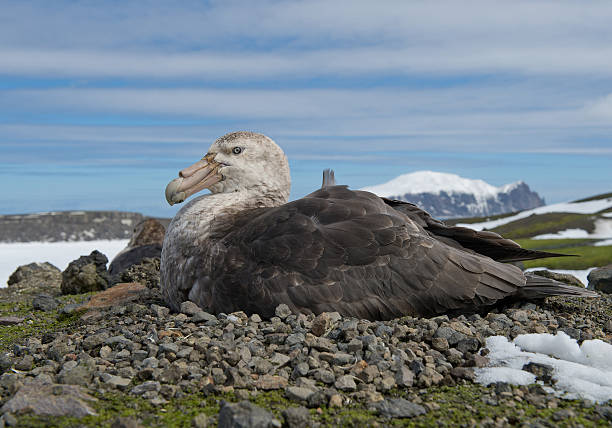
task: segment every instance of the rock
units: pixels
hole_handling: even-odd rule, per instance
[[[76,385],[80,385],[86,387],[90,384],[93,376],[92,369],[84,365],[79,365],[69,370],[63,370],[59,373],[58,378],[58,382],[64,384]]]
[[[451,328],[452,327],[443,326],[438,328],[434,334],[434,338],[445,338],[449,346],[455,346],[459,342],[464,339],[465,339],[465,335]]]
[[[354,378],[350,375],[343,375],[336,380],[334,385],[338,390],[345,391],[355,391],[357,388]]]
[[[289,399],[295,401],[302,401],[307,402],[309,397],[315,392],[311,389],[305,387],[289,386],[285,392],[285,396]]]
[[[453,367],[450,372],[452,376],[458,378],[473,381],[475,380],[475,373],[473,369],[468,367]]]
[[[204,428],[208,427],[209,423],[207,414],[201,413],[197,415],[192,419],[192,427],[197,428]]]
[[[422,406],[411,402],[402,398],[396,398],[392,399],[386,399],[374,405],[374,406],[378,413],[384,417],[391,418],[409,418],[421,415],[426,413],[426,409]]]
[[[90,415],[96,415],[95,411],[85,402],[90,401],[97,401],[97,399],[89,395],[84,388],[74,385],[68,385],[50,384],[44,385],[35,383],[22,386],[17,392],[0,410],[1,413],[8,412],[17,413],[32,412],[37,415],[82,417]]]
[[[101,375],[101,380],[106,384],[114,388],[122,390],[126,389],[131,383],[131,379],[125,378],[119,376],[113,375],[106,373]]]
[[[109,274],[112,276],[111,283],[116,283],[122,281],[121,274],[133,266],[142,264],[145,258],[153,259],[161,257],[161,251],[165,232],[165,228],[159,221],[152,218],[147,218],[139,223],[135,228],[131,239],[125,249],[120,252],[112,261],[109,266]]]
[[[587,288],[589,289],[598,291],[610,294],[612,294],[612,264],[592,270],[589,274],[587,278],[589,282]]]
[[[180,312],[184,314],[192,316],[196,314],[197,313],[202,311],[202,309],[194,303],[190,301],[185,301],[181,303],[180,308]]]
[[[0,325],[4,325],[5,326],[10,325],[14,325],[19,324],[25,320],[26,319],[22,317],[10,316],[2,316],[4,317],[0,317]]]
[[[130,302],[137,300],[145,293],[147,292],[147,287],[138,283],[122,283],[114,286],[93,296],[88,302],[80,307],[80,309],[85,310],[98,309],[110,307],[116,307],[123,306]]]
[[[548,278],[570,285],[573,285],[579,287],[584,288],[585,286],[578,278],[573,275],[569,274],[564,274],[560,273],[552,272],[548,270],[539,270],[531,272],[531,273],[536,275]]]
[[[144,428],[144,426],[137,420],[133,418],[129,417],[117,417],[113,422],[111,425],[111,428]]]
[[[271,390],[282,389],[286,388],[288,383],[287,379],[280,376],[274,375],[263,375],[255,382],[256,388],[263,390]]]
[[[34,358],[30,355],[26,355],[20,359],[16,361],[14,366],[16,370],[25,371],[31,371],[34,363]]]
[[[289,428],[308,428],[311,424],[311,419],[310,414],[307,408],[303,407],[290,407],[282,411],[282,415],[284,419],[284,426],[287,426]]]
[[[339,394],[334,394],[330,396],[330,397],[328,405],[330,408],[339,408],[343,406],[343,400],[341,395]]]
[[[324,312],[315,317],[312,323],[312,326],[310,332],[315,336],[322,336],[331,325],[331,320],[330,313]]]
[[[554,370],[553,366],[545,364],[531,362],[522,366],[522,370],[535,374],[537,380],[540,380],[546,383],[551,383]]]
[[[292,314],[292,313],[288,305],[284,304],[279,304],[275,309],[275,315],[283,320],[287,318],[288,316]]]
[[[111,285],[123,281],[123,275],[131,268],[146,263],[151,263],[151,261],[149,260],[160,259],[162,246],[161,244],[152,244],[130,248],[126,248],[115,257],[109,266],[110,281]]]
[[[137,282],[142,284],[151,289],[159,289],[160,273],[160,257],[154,257],[152,258],[144,257],[141,263],[132,265],[124,271],[119,274],[119,282]]]
[[[193,315],[191,319],[194,323],[203,323],[214,322],[218,322],[218,320],[216,316],[206,312],[202,310],[200,310]]]
[[[147,392],[153,391],[158,392],[159,392],[161,388],[161,384],[159,382],[155,381],[147,381],[134,387],[130,392],[131,394],[136,395],[141,395]]]
[[[35,310],[41,310],[47,312],[56,309],[59,303],[55,298],[50,295],[46,294],[40,294],[34,298],[32,302],[32,305]]]
[[[280,421],[274,418],[272,414],[248,401],[242,401],[233,405],[222,400],[218,418],[218,428],[266,428],[281,427]]]
[[[11,274],[6,284],[10,286],[18,283],[33,277],[39,278],[44,281],[46,279],[50,278],[55,279],[60,277],[61,271],[51,263],[46,262],[42,263],[32,263],[20,266]]]
[[[82,256],[70,263],[66,269],[62,273],[62,277],[61,290],[62,294],[79,294],[94,291],[104,290],[108,287],[110,278],[106,266],[108,260],[106,256],[95,249],[89,256]]]
[[[402,366],[397,371],[395,375],[395,381],[398,386],[407,388],[412,386],[414,382],[414,375],[412,371],[406,366]]]

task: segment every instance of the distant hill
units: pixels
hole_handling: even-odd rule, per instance
[[[481,180],[468,179],[452,174],[429,171],[420,171],[402,175],[386,183],[362,188],[383,197],[401,200],[413,203],[424,209],[435,217],[447,218],[487,216],[531,209],[544,205],[544,200],[525,183],[520,181],[499,187],[495,187]]]
[[[130,239],[135,226],[146,217],[140,213],[113,211],[62,211],[31,214],[7,215],[0,216],[0,242],[26,242],[39,241],[44,242]],[[170,219],[159,219],[166,226]]]
[[[555,269],[585,269],[612,264],[612,192],[578,200],[573,202],[548,205],[529,210],[502,215],[448,220],[446,223],[472,228],[478,230],[491,230],[517,242],[525,248],[535,249],[579,256],[575,257],[551,258],[524,262],[524,267],[545,267]]]

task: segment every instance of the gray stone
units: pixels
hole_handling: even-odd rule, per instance
[[[101,375],[101,380],[106,384],[114,388],[122,390],[126,389],[131,383],[131,379],[125,378],[119,376],[113,375],[106,373]]]
[[[288,305],[284,304],[279,304],[275,309],[275,315],[283,320],[288,317],[292,313]]]
[[[159,346],[159,351],[165,353],[172,352],[176,354],[179,352],[179,347],[176,343],[170,342],[166,343],[161,343]]]
[[[535,374],[537,380],[540,380],[546,383],[550,383],[552,380],[552,376],[554,372],[553,366],[545,364],[531,362],[522,366],[522,370]]]
[[[612,264],[592,270],[587,277],[588,281],[588,289],[594,290],[610,294],[612,294]]]
[[[314,392],[312,389],[301,387],[293,386],[286,388],[285,395],[288,399],[295,401],[302,401],[306,402],[308,399]]]
[[[460,341],[465,338],[465,335],[451,328],[451,327],[444,326],[438,328],[434,334],[434,337],[439,338],[445,338],[450,346],[454,346]]]
[[[411,402],[402,398],[394,398],[392,399],[387,399],[375,404],[375,408],[381,416],[389,418],[409,418],[421,415],[426,413],[426,409],[422,406]]]
[[[14,366],[16,370],[25,371],[31,371],[34,363],[34,359],[33,356],[29,355],[25,355],[20,359],[16,361]]]
[[[200,310],[193,315],[191,319],[194,323],[200,323],[205,322],[203,323],[212,322],[216,322],[219,320],[215,316],[202,310]]]
[[[194,303],[190,301],[185,301],[181,303],[180,308],[180,312],[191,316],[195,315],[197,313],[202,311],[202,309]]]
[[[205,413],[201,413],[197,415],[192,419],[192,426],[195,428],[207,428],[209,425],[208,417]]]
[[[350,375],[343,375],[336,380],[334,385],[338,390],[345,391],[349,391],[351,392],[356,390],[357,388],[354,378]]]
[[[47,262],[41,263],[34,262],[26,265],[19,266],[10,276],[7,282],[8,286],[18,283],[32,277],[44,275],[56,275],[60,273],[59,269],[53,265]]]
[[[64,384],[76,385],[80,385],[86,387],[90,384],[93,377],[93,370],[89,367],[85,365],[79,365],[69,370],[65,371],[63,370],[59,373],[58,378],[58,382]]]
[[[405,366],[401,366],[397,371],[395,375],[395,381],[399,387],[411,387],[414,382],[414,374],[409,368]]]
[[[272,414],[265,410],[248,401],[244,401],[234,404],[223,401],[222,400],[218,418],[218,428],[268,428],[281,427],[280,421],[274,418]]]
[[[4,317],[0,317],[0,325],[6,326],[7,325],[14,325],[19,324],[25,320],[26,319],[22,317],[12,316],[2,316]]]
[[[303,407],[290,407],[282,411],[282,415],[284,419],[284,424],[289,428],[307,428],[311,426],[311,419],[310,414],[307,408]]]
[[[110,279],[106,266],[108,260],[106,256],[95,249],[89,256],[82,256],[78,259],[71,262],[66,269],[62,273],[62,279],[61,288],[62,294],[79,294],[94,291],[104,290],[108,287]]]
[[[161,386],[160,382],[154,381],[147,381],[143,383],[134,387],[130,392],[131,394],[136,395],[141,395],[147,392],[153,391],[158,392],[160,391],[161,387]]]
[[[89,401],[97,401],[97,399],[87,394],[86,390],[77,385],[62,385],[54,384],[44,385],[33,383],[21,387],[13,397],[2,406],[0,412],[24,413],[30,411],[37,415],[82,417],[90,415],[96,415],[95,411],[86,403]]]
[[[41,310],[46,312],[56,309],[59,303],[53,296],[46,294],[40,294],[34,298],[32,302],[32,305],[35,310]]]

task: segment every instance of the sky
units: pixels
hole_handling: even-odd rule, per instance
[[[523,179],[550,204],[612,191],[612,3],[607,1],[475,1],[257,1],[49,1],[3,0],[0,18],[0,183],[4,191],[0,214],[83,209],[126,210],[169,218],[179,209],[166,204],[163,189],[179,170],[201,158],[215,138],[237,129],[265,133],[286,151],[292,170],[292,198],[300,198],[320,186],[322,169],[334,168],[338,182],[357,188],[382,183],[404,173],[430,169],[485,181],[497,186]]]

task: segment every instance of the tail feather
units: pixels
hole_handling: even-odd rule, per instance
[[[600,297],[597,293],[587,289],[565,284],[555,280],[548,278],[526,273],[525,276],[527,280],[525,286],[521,287],[518,292],[517,297],[527,299],[535,299],[553,296],[586,297]]]
[[[336,184],[335,180],[334,171],[331,169],[325,169],[323,172],[323,177],[322,184],[321,188],[329,187],[337,185]]]

